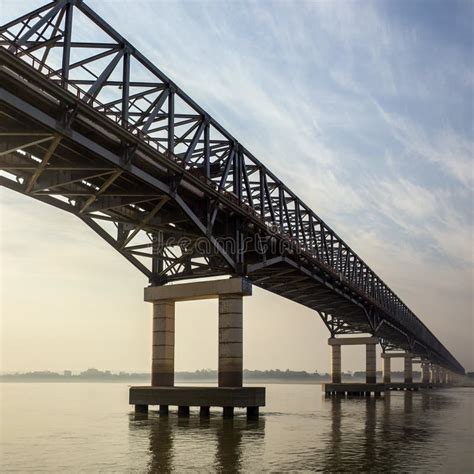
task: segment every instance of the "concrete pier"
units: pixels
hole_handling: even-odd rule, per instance
[[[413,356],[410,354],[405,354],[404,359],[404,381],[406,384],[413,383],[413,375],[412,360]]]
[[[424,360],[421,364],[422,374],[422,383],[425,384],[429,384],[430,380],[430,366],[429,362],[425,361]]]
[[[441,367],[440,366],[441,379],[441,383],[446,385],[446,370]]]
[[[342,379],[342,375],[341,352],[341,345],[331,345],[331,375],[333,383],[341,383]]]
[[[386,383],[390,383],[391,381],[391,358],[386,356],[385,353],[382,353],[383,365],[383,382]]]
[[[431,364],[431,378],[430,382],[435,385],[439,383],[439,375],[438,368],[435,364]]]
[[[248,417],[258,416],[260,406],[265,406],[265,387],[242,387],[243,363],[243,297],[252,294],[252,284],[243,278],[230,278],[220,280],[204,281],[164,286],[149,287],[145,289],[145,301],[153,303],[153,337],[151,387],[131,387],[129,395],[130,404],[135,405],[136,413],[147,413],[149,405],[159,405],[161,415],[168,415],[170,406],[178,406],[178,415],[184,417],[189,416],[191,406],[200,406],[200,416],[205,417],[209,416],[211,407],[222,407],[225,418],[233,416],[235,407],[246,408]],[[218,298],[219,315],[218,322],[219,351],[218,356],[218,387],[174,387],[175,306],[176,302],[198,300]]]
[[[366,383],[371,384],[376,382],[376,343],[367,343],[366,346]]]
[[[378,395],[384,391],[401,390],[416,390],[440,386],[440,369],[434,366],[427,361],[420,358],[415,358],[414,354],[406,352],[383,352],[381,355],[383,362],[383,383],[377,383],[369,380],[374,380],[375,372],[375,344],[370,340],[375,338],[333,338],[328,341],[333,350],[333,355],[336,354],[333,358],[333,368],[336,367],[336,375],[339,380],[341,370],[340,361],[340,346],[347,344],[351,344],[366,343],[366,384],[355,382],[347,383],[335,382],[334,371],[333,376],[332,383],[323,384],[322,388],[327,396],[350,396],[361,395],[366,396],[372,393]],[[391,358],[403,358],[404,362],[404,382],[392,382],[391,377]],[[413,382],[413,363],[422,363],[423,375],[421,381]],[[438,382],[433,382],[430,378],[430,367],[433,369],[431,378]],[[337,348],[336,352],[333,348]]]
[[[243,306],[242,295],[219,295],[219,329],[218,370],[218,383],[219,387],[242,387],[243,362],[243,315],[242,317]]]
[[[331,348],[331,376],[332,384],[323,384],[323,389],[328,393],[338,393],[342,391],[344,387],[339,387],[342,383],[342,345],[366,345],[366,383],[371,385],[366,387],[368,392],[379,393],[378,388],[372,389],[372,385],[376,385],[376,345],[379,340],[375,337],[345,337],[339,338],[332,337],[327,340]],[[357,386],[354,393],[359,391]]]
[[[404,383],[407,384],[413,383],[413,374],[412,365],[414,356],[410,353],[402,352],[382,352],[381,356],[384,362],[384,366],[383,379],[384,383],[391,384],[391,358],[404,358]]]
[[[166,300],[153,302],[153,325],[152,360],[151,386],[174,386],[174,356],[175,334],[175,306],[174,301]]]
[[[416,357],[414,354],[411,360],[412,366],[412,367],[416,364],[420,364],[420,370],[421,368],[421,364],[423,363],[423,359]],[[412,374],[413,382],[414,383],[421,383],[423,382],[423,378],[421,373],[419,380],[414,380],[413,376]],[[412,369],[412,373],[413,375],[413,370],[415,369]]]

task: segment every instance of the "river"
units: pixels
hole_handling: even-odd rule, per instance
[[[415,392],[394,392],[375,399],[324,399],[319,385],[267,384],[267,404],[258,420],[248,422],[242,409],[233,420],[222,419],[221,410],[214,408],[209,419],[200,419],[198,409],[192,410],[189,418],[178,418],[174,408],[166,418],[151,410],[148,418],[136,417],[128,403],[128,386],[120,383],[4,383],[0,385],[1,407],[1,445],[0,472],[180,472],[184,471],[201,472],[313,471],[338,472],[431,472],[474,473],[473,389],[463,388],[440,389]]]

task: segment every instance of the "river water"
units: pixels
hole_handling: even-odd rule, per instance
[[[267,384],[267,406],[262,411],[259,420],[247,421],[243,410],[233,420],[223,419],[219,409],[213,409],[210,419],[200,419],[197,409],[191,411],[190,418],[178,418],[175,409],[165,418],[152,411],[147,418],[136,418],[128,402],[128,386],[117,383],[0,383],[1,407],[1,472],[181,472],[187,470],[193,472],[319,471],[342,472],[474,472],[473,389],[459,388],[412,392],[395,392],[376,399],[324,399],[319,385]]]

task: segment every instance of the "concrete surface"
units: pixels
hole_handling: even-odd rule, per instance
[[[243,296],[252,296],[252,283],[245,279],[240,277],[232,277],[234,278],[185,283],[163,286],[155,286],[144,288],[144,299],[148,302],[154,302],[159,300],[188,301],[217,298],[221,295],[239,294]]]
[[[265,406],[265,387],[163,387],[135,386],[130,388],[129,395],[129,403],[134,405],[145,406],[151,405],[215,407],[256,407]]]

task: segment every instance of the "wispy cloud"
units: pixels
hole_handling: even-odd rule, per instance
[[[375,102],[374,102],[379,114],[390,128],[393,135],[403,146],[412,159],[421,159],[435,164],[462,184],[471,189],[474,183],[474,147],[473,136],[469,137],[463,136],[448,126],[442,128],[429,133],[411,119],[388,111]]]

